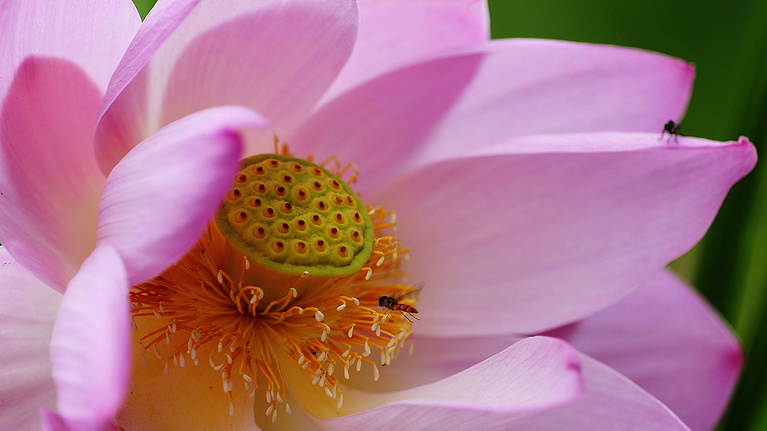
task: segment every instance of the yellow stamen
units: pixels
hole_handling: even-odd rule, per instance
[[[312,266],[300,255],[302,273],[264,276],[264,271],[274,270],[274,265],[257,262],[247,253],[233,254],[230,238],[213,221],[192,250],[176,264],[154,279],[132,288],[130,295],[134,325],[140,335],[140,352],[147,366],[160,366],[165,374],[173,373],[172,367],[184,367],[189,360],[196,365],[200,362],[200,352],[206,352],[211,371],[221,373],[223,391],[231,400],[235,391],[247,391],[252,398],[261,383],[269,407],[264,414],[276,421],[276,405],[287,400],[281,360],[288,358],[301,368],[309,381],[341,408],[343,397],[335,371],[342,369],[344,378],[349,379],[349,369],[355,367],[359,371],[363,363],[372,367],[375,381],[379,375],[377,365],[368,357],[375,348],[381,351],[381,365],[388,365],[408,339],[412,324],[403,313],[382,310],[378,300],[383,296],[398,297],[411,290],[411,286],[397,283],[403,275],[398,266],[400,256],[406,256],[409,250],[399,248],[398,239],[385,233],[393,231],[396,219],[393,213],[380,207],[365,207],[372,229],[371,250],[366,262],[357,265],[353,273],[337,275],[332,272],[314,275]],[[295,172],[307,170],[307,165],[292,162],[288,157],[276,159],[272,157],[264,160],[275,160]],[[335,205],[357,205],[357,195],[340,195],[331,201]],[[241,193],[230,193],[226,199],[247,202]],[[356,166],[345,165],[336,178],[339,182],[344,172]],[[283,207],[283,214],[301,210],[294,205],[290,208]],[[246,181],[238,177],[234,188]],[[143,356],[151,348],[153,359]],[[244,213],[243,220],[252,217],[252,213]],[[235,222],[239,213],[230,211]],[[233,415],[234,404],[230,403],[230,411]],[[292,176],[282,181],[295,181]],[[233,255],[238,264],[232,264]]]

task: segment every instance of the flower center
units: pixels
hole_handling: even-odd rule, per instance
[[[395,231],[395,217],[391,211],[365,206],[342,178],[346,168],[334,174],[321,165],[283,155],[267,154],[246,158],[219,212],[195,247],[180,261],[155,279],[132,288],[130,295],[134,322],[145,368],[157,360],[167,376],[173,367],[183,367],[189,362],[200,364],[200,352],[207,352],[205,360],[222,378],[223,393],[231,399],[233,391],[245,391],[253,397],[263,390],[268,406],[265,415],[275,422],[280,405],[289,414],[283,369],[299,369],[316,390],[317,396],[331,398],[336,409],[342,409],[343,399],[340,375],[345,379],[364,366],[372,367],[375,381],[379,378],[377,364],[367,356],[379,349],[382,366],[388,364],[407,341],[411,330],[410,313],[415,313],[413,287],[400,283],[399,261],[408,252],[399,248],[397,238],[386,233]],[[230,414],[234,413],[234,404],[230,403]]]

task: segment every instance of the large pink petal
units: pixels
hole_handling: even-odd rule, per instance
[[[220,105],[242,105],[258,111],[268,118],[274,131],[280,134],[303,118],[334,79],[351,52],[355,39],[358,20],[356,2],[352,0],[325,1],[321,2],[305,0],[286,2],[281,0],[249,1],[228,1],[225,6],[215,1],[204,0],[197,2],[184,1],[176,8],[161,2],[159,10],[150,14],[117,74],[104,106],[106,110],[100,122],[97,138],[99,162],[107,172],[144,134],[198,110]],[[270,132],[265,142],[268,149],[272,138]],[[148,112],[149,118],[141,117],[141,112]]]
[[[515,139],[500,147],[470,157],[456,158],[423,166],[386,184],[366,201],[372,205],[382,204],[397,213],[398,237],[410,250],[410,259],[403,264],[410,280],[427,282],[418,306],[422,319],[414,330],[425,334],[453,336],[488,333],[534,333],[580,319],[613,304],[642,285],[670,261],[687,250],[703,236],[731,185],[752,169],[756,158],[753,146],[746,140],[722,144],[700,139],[682,138],[679,144],[658,142],[658,134],[628,133],[591,133]]]
[[[601,363],[585,355],[580,355],[585,390],[581,396],[573,402],[550,410],[518,426],[504,429],[511,431],[555,431],[590,430],[685,431],[690,429],[683,423],[663,404],[625,377]]]
[[[135,6],[128,0],[87,0],[74,2],[39,0],[4,0],[0,5],[0,96],[1,101],[6,96],[12,77],[21,63],[30,56],[58,58],[75,64],[83,70],[86,76],[92,80],[100,91],[104,91],[115,68],[139,26],[141,21]],[[63,104],[60,109],[67,108]]]
[[[55,389],[51,374],[49,346],[55,318],[62,296],[39,281],[8,254],[6,247],[2,246],[0,252],[0,342],[0,401],[0,429],[8,430],[37,429],[41,426],[38,417],[38,410],[45,407],[51,408],[55,406]]]
[[[340,160],[355,162],[361,169],[359,188],[363,192],[414,165],[459,155],[521,135],[593,131],[635,131],[660,132],[669,119],[679,120],[690,96],[693,70],[689,64],[663,55],[633,49],[557,41],[531,40],[503,40],[398,69],[370,80],[330,101],[322,107],[294,134],[284,137],[296,150],[315,154],[320,160],[335,154]]]
[[[581,351],[599,360],[630,378],[667,405],[694,430],[711,430],[725,408],[742,364],[742,353],[732,333],[701,297],[675,275],[664,271],[616,305],[575,324],[552,331],[548,334],[565,338]]]
[[[598,131],[660,132],[669,119],[679,121],[686,109],[691,94],[694,72],[692,64],[660,54],[631,48],[550,40],[514,39],[494,41],[484,47],[486,58],[472,84],[430,137],[426,158],[439,158],[497,142],[513,136]]]
[[[329,99],[351,87],[374,76],[402,65],[460,48],[465,48],[486,41],[489,36],[489,18],[486,0],[361,0],[360,5],[360,28],[358,38],[351,56],[340,75],[324,98]]]
[[[184,255],[196,242],[220,205],[223,198],[232,185],[242,154],[242,140],[239,130],[262,128],[267,124],[260,116],[244,108],[231,106],[207,109],[183,118],[163,128],[131,150],[111,172],[101,197],[99,212],[98,241],[109,243],[118,250],[126,265],[130,285],[136,285],[157,275]]]
[[[122,0],[87,0],[72,4],[39,0],[8,0],[0,3],[0,99],[3,103],[0,121],[0,179],[0,236],[18,261],[52,287],[61,291],[92,248],[95,238],[95,213],[99,187],[104,178],[94,168],[91,140],[98,112],[99,100],[118,61],[141,22],[133,3]]]
[[[15,258],[49,286],[62,291],[81,263],[94,248],[96,236],[96,215],[99,195],[105,179],[96,164],[92,149],[92,136],[97,117],[101,94],[96,85],[81,68],[66,60],[51,58],[30,57],[19,68],[10,87],[0,118],[0,237]]]
[[[359,166],[361,175],[354,189],[362,195],[402,171],[422,148],[430,135],[460,98],[462,93],[475,75],[483,60],[483,55],[468,54],[426,62],[388,73],[348,92],[330,102],[309,118],[296,133],[285,137],[295,152],[301,156],[312,154],[320,161],[334,154],[343,162],[354,162]]]
[[[120,408],[129,384],[131,358],[130,353],[131,331],[127,293],[129,287],[124,267],[116,251],[107,245],[99,245],[83,264],[80,270],[70,283],[61,305],[53,332],[51,351],[54,378],[58,395],[58,412],[71,425],[97,427],[109,423]]]
[[[507,429],[510,425],[521,422],[543,411],[571,402],[580,395],[582,388],[580,365],[576,354],[568,344],[550,338],[534,337],[521,340],[510,347],[478,364],[461,372],[434,383],[402,391],[376,394],[348,393],[346,397],[355,404],[376,403],[383,405],[346,416],[317,422],[321,429],[340,430],[384,430],[401,428],[404,423],[408,430],[461,429],[475,428],[485,430]]]

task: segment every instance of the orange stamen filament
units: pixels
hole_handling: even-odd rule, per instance
[[[296,278],[289,286],[251,286],[243,284],[251,263],[244,257],[241,274],[227,274],[223,269],[226,240],[213,222],[193,249],[180,261],[158,277],[133,288],[130,293],[134,330],[143,329],[139,344],[143,356],[149,348],[157,360],[162,361],[164,374],[170,373],[170,365],[184,368],[188,357],[196,366],[199,362],[198,351],[205,345],[213,346],[208,361],[211,368],[221,374],[224,393],[232,399],[235,375],[240,375],[243,389],[255,397],[259,378],[264,382],[268,409],[264,413],[276,422],[277,404],[285,403],[285,411],[289,413],[282,370],[276,359],[279,352],[286,352],[307,374],[310,379],[341,407],[343,400],[337,375],[341,370],[345,379],[350,378],[349,369],[360,371],[363,362],[373,367],[374,379],[378,379],[378,365],[368,357],[374,349],[380,350],[380,365],[388,365],[408,339],[412,325],[403,313],[381,310],[377,300],[382,296],[396,297],[409,290],[411,286],[385,283],[403,276],[398,268],[399,256],[407,257],[408,249],[399,249],[396,237],[384,235],[384,229],[395,228],[395,214],[380,208],[368,208],[375,232],[374,251],[362,269],[351,276],[331,278],[298,296],[296,288],[301,281],[311,277],[309,271]],[[265,289],[285,289],[283,295],[266,304],[262,302]],[[351,167],[356,171],[356,166],[346,165],[342,173]],[[149,363],[144,355],[142,359],[148,368]],[[235,411],[230,401],[230,415]]]

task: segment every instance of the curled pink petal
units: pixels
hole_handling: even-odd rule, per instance
[[[369,429],[372,423],[379,429],[395,429],[406,423],[408,429],[417,430],[450,429],[498,429],[522,422],[527,418],[577,399],[582,391],[579,362],[575,353],[569,345],[550,338],[532,337],[520,341],[499,353],[472,367],[437,382],[403,391],[375,394],[355,394],[355,403],[368,396],[368,403],[384,403],[382,407],[374,407],[355,414],[316,422],[321,429],[340,430]]]
[[[381,370],[381,379],[374,384],[377,391],[398,391],[435,382],[465,370],[497,354],[522,339],[522,336],[506,335],[453,337],[434,337],[416,334],[409,337],[414,346],[413,354],[401,354],[393,361]],[[369,390],[370,382],[369,378],[356,378],[352,374],[352,379],[347,382],[351,386],[361,390]]]
[[[62,291],[81,263],[94,248],[96,236],[96,212],[100,191],[105,179],[97,167],[92,151],[91,141],[101,95],[94,83],[81,68],[66,60],[51,58],[29,57],[18,69],[11,85],[0,116],[0,238],[17,260],[50,286]]]
[[[146,124],[150,122],[149,101],[150,70],[148,64],[154,54],[184,20],[200,0],[178,0],[174,1],[161,1],[155,5],[147,16],[114,72],[101,105],[98,125],[96,130],[94,147],[98,163],[104,174],[108,174],[123,156],[146,137]]]
[[[510,430],[541,431],[600,430],[684,431],[690,429],[664,405],[627,378],[586,355],[580,354],[583,373],[584,393],[573,402],[544,412],[517,427],[504,428]]]
[[[58,396],[58,411],[70,426],[85,427],[96,429],[109,423],[120,408],[129,384],[131,361],[130,349],[131,335],[128,299],[126,295],[129,287],[124,267],[116,251],[107,245],[100,245],[83,264],[80,270],[70,283],[61,305],[53,332],[51,347],[53,374]]]
[[[413,251],[404,266],[410,280],[428,280],[429,287],[422,292],[418,307],[424,318],[415,329],[421,333],[458,335],[504,333],[533,333],[580,319],[611,305],[650,279],[658,270],[690,248],[704,234],[731,185],[748,172],[755,163],[754,147],[746,140],[724,144],[686,137],[680,145],[658,142],[658,134],[591,134],[565,135],[539,139],[528,145],[527,138],[519,138],[475,157],[458,158],[425,166],[397,179],[376,191],[366,202],[383,204],[397,213],[398,233]],[[533,152],[536,145],[544,151],[560,147],[560,152]],[[626,151],[643,146],[648,149]]]
[[[112,171],[102,193],[99,212],[98,241],[110,243],[123,258],[127,269],[129,284],[134,285],[155,277],[185,254],[197,241],[231,186],[242,155],[242,141],[239,130],[265,127],[266,123],[260,116],[242,107],[218,107],[198,112],[168,125],[134,148]]]
[[[366,80],[402,65],[461,48],[467,48],[485,41],[489,38],[489,16],[485,0],[363,0],[360,3],[360,30],[352,55],[324,99],[329,100],[350,88]],[[394,27],[398,31],[390,31]]]
[[[49,347],[56,312],[63,296],[42,283],[10,256],[5,246],[0,246],[0,253],[0,347],[0,401],[0,429],[8,430],[37,429],[40,425],[37,412],[42,407],[54,408],[56,401],[56,395],[51,373]]]
[[[671,272],[663,271],[654,277],[650,282],[610,308],[575,324],[552,331],[550,335],[563,337],[577,348],[622,373],[652,394],[669,407],[694,430],[711,430],[726,406],[742,365],[742,352],[731,331],[697,293]]]

